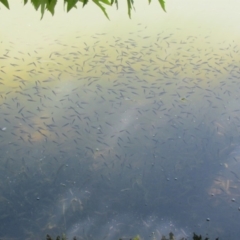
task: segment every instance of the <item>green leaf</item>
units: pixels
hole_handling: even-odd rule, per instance
[[[86,4],[87,6],[88,1],[89,0],[80,0],[78,1],[83,3],[83,8]]]
[[[88,0],[83,0],[83,8],[88,2]]]
[[[54,11],[57,1],[58,0],[31,0],[31,2],[33,5],[36,11],[38,10],[41,5],[41,19],[42,19],[46,9],[51,12],[52,15],[54,15]],[[26,4],[28,1],[29,0],[24,0],[24,4]],[[69,0],[65,0],[66,3]]]
[[[41,4],[41,18],[42,20],[45,10],[45,5]]]
[[[78,0],[66,0],[63,2],[67,3],[67,12],[68,12],[74,7],[76,7],[76,2],[77,4]]]
[[[104,14],[108,19],[109,20],[110,20],[108,16],[104,7],[100,4],[98,0],[93,0],[94,3],[102,10]]]
[[[46,7],[47,3],[48,5],[49,0],[38,0],[41,6],[41,15],[42,13],[41,20],[42,20]]]
[[[131,18],[131,10],[133,6],[133,0],[127,0],[128,8],[128,13],[130,20]]]
[[[5,7],[9,9],[9,5],[7,0],[0,0],[0,1]]]
[[[41,14],[42,14],[41,18],[42,20],[45,10],[46,6],[45,5],[47,0],[41,0]]]
[[[115,0],[116,6],[118,11],[118,0]]]
[[[31,2],[35,9],[37,11],[41,3],[40,0],[31,0]]]
[[[115,3],[118,10],[118,0],[111,0],[111,4],[112,6],[114,2]]]
[[[165,8],[165,4],[164,0],[158,0],[163,10],[166,12]],[[152,0],[150,0],[150,1],[151,1]]]
[[[47,2],[47,6],[46,7],[48,11],[50,11],[52,15],[54,15],[54,11],[57,1],[58,0],[48,0]]]
[[[100,1],[107,5],[111,5],[110,6],[112,5],[111,2],[110,2],[107,0],[98,0]]]

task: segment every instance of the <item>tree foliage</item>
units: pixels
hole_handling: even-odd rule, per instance
[[[54,15],[55,5],[56,7],[57,0],[30,0],[36,11],[41,10],[41,17],[42,19],[45,11],[45,10],[49,11],[52,15]],[[118,10],[118,0],[90,0],[99,7],[107,18],[109,19],[109,18],[104,6],[106,5],[111,6],[116,5],[116,6]],[[77,8],[77,3],[81,3],[83,8],[90,1],[88,0],[64,0],[64,5],[66,8],[68,13],[72,8]],[[131,17],[131,12],[133,8],[134,10],[134,1],[132,0],[125,0],[127,1],[128,11],[128,15],[130,19]],[[10,9],[9,5],[8,0],[0,0],[0,1],[6,8]],[[161,7],[164,11],[166,11],[165,6],[165,1],[163,0],[158,0],[159,3]],[[24,0],[24,5],[28,4],[28,0]],[[152,0],[148,0],[149,5],[150,4]]]

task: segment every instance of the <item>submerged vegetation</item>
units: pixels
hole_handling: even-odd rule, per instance
[[[162,240],[186,240],[190,238],[187,238],[175,239],[174,233],[170,232],[168,237],[167,237],[163,235],[161,239]],[[195,234],[194,232],[193,235],[192,240],[209,240],[211,239],[207,237],[205,238],[200,235]],[[129,239],[125,237],[123,238],[119,238],[119,240],[141,240],[142,238],[138,235],[134,236],[136,237],[130,238]],[[56,240],[67,240],[67,238],[65,234],[64,235],[63,233],[62,238],[59,236],[56,237]],[[47,235],[46,238],[46,240],[54,240],[54,238],[53,238],[49,235]],[[157,239],[153,234],[153,236],[152,240],[157,240]],[[73,240],[77,240],[77,237],[73,237]],[[219,238],[214,239],[217,240],[219,240]]]
[[[43,17],[45,10],[49,11],[52,15],[54,15],[55,5],[56,7],[57,0],[47,0],[49,1],[43,0],[30,0],[36,11],[37,11],[40,7],[42,16]],[[118,10],[118,0],[92,0],[92,2],[98,6],[103,12],[105,16],[109,19],[108,15],[105,9],[104,5],[111,6],[115,4]],[[67,12],[68,12],[73,8],[77,8],[77,3],[81,2],[83,7],[90,1],[88,0],[64,0],[64,7],[66,4]],[[131,18],[131,10],[134,9],[134,1],[132,0],[127,0],[128,14],[129,18]],[[8,0],[0,0],[0,1],[3,5],[9,9],[11,9],[9,5]],[[158,0],[162,9],[165,11],[165,4],[164,0]],[[24,0],[24,5],[26,5],[28,1],[29,0]],[[148,0],[149,4],[151,3],[151,0]]]

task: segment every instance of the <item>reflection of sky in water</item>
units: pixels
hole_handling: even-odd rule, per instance
[[[194,27],[191,32],[188,28],[177,27],[171,22],[160,30],[149,24],[137,24],[133,21],[127,25],[130,30],[117,29],[113,22],[108,24],[109,28],[102,32],[94,30],[91,34],[81,34],[80,30],[71,34],[53,33],[49,37],[36,26],[36,38],[40,33],[41,42],[28,41],[21,35],[18,42],[13,38],[11,42],[2,40],[5,47],[1,48],[0,97],[0,149],[1,153],[0,166],[0,231],[3,236],[21,239],[39,239],[48,233],[54,235],[64,232],[70,237],[76,236],[85,239],[116,239],[122,237],[132,237],[138,234],[145,239],[154,239],[173,231],[178,238],[192,234],[193,231],[222,239],[237,239],[239,216],[240,149],[239,144],[239,36],[216,33]]]

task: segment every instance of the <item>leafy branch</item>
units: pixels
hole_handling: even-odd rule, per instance
[[[41,18],[42,20],[45,10],[49,11],[52,15],[54,15],[55,5],[56,7],[57,0],[32,0],[30,1],[34,7],[36,11],[41,10]],[[115,3],[117,10],[118,8],[118,0],[92,0],[92,2],[98,6],[102,11],[107,18],[109,19],[108,15],[104,7],[104,5],[113,6]],[[77,3],[81,2],[83,8],[90,1],[88,0],[64,0],[64,7],[65,5],[68,13],[72,8],[77,8]],[[126,0],[127,1],[128,11],[128,15],[130,19],[131,17],[131,12],[133,8],[134,10],[134,0]],[[0,1],[7,9],[11,9],[9,5],[8,0],[0,0]],[[165,1],[163,0],[158,0],[159,3],[162,9],[166,12],[165,5]],[[24,5],[28,4],[28,0],[24,0]],[[150,4],[152,0],[148,0],[149,4]]]

